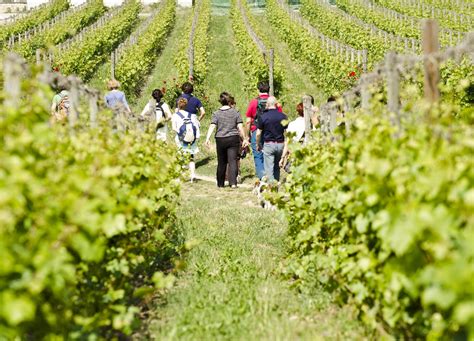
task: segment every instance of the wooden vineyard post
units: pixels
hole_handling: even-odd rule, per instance
[[[393,51],[391,51],[386,54],[385,63],[386,72],[387,80],[387,93],[388,109],[390,113],[395,118],[390,120],[400,129],[399,103],[400,77],[397,68],[397,54]]]
[[[328,129],[331,134],[333,133],[337,126],[337,118],[338,110],[337,106],[338,106],[336,102],[331,102],[329,106],[328,105],[329,117],[329,129]]]
[[[115,79],[115,64],[116,60],[115,55],[115,51],[112,51],[111,54],[111,78],[112,80]]]
[[[40,49],[36,49],[35,56],[36,54],[36,65],[40,65],[41,61],[41,51]]]
[[[438,33],[439,29],[436,20],[428,19],[423,22],[423,52],[425,56],[424,68],[424,96],[427,101],[432,104],[438,101],[440,96],[438,85],[440,78],[438,63],[433,59],[426,57],[428,55],[439,51],[439,46]]]
[[[350,134],[351,124],[350,119],[349,121],[348,114],[349,114],[354,111],[353,110],[352,101],[353,101],[353,97],[352,93],[348,93],[344,95],[343,94],[344,105],[343,109],[344,111],[344,115],[343,113],[346,132],[347,136],[348,135]]]
[[[304,117],[305,123],[305,129],[304,144],[306,145],[310,141],[311,129],[311,117],[313,113],[313,111],[311,97],[307,95],[306,94],[303,98]]]
[[[69,125],[72,129],[76,124],[77,123],[79,116],[79,96],[78,79],[74,77],[70,77],[69,80],[71,85],[70,88],[70,113],[68,118],[69,120]]]
[[[361,105],[362,109],[366,112],[368,112],[370,108],[370,93],[369,84],[367,78],[363,75],[362,74],[360,82],[361,88]]]
[[[191,82],[194,78],[194,48],[192,44],[191,44],[189,48],[189,53],[188,57],[189,61],[189,73],[188,78]]]
[[[20,64],[17,56],[13,53],[9,53],[5,58],[3,63],[5,98],[5,108],[17,108],[19,105],[21,89],[21,64]]]
[[[367,50],[365,49],[363,50],[362,51],[362,60],[363,72],[367,72],[367,68],[368,60]]]
[[[95,90],[93,93],[89,95],[89,102],[90,120],[90,124],[92,128],[98,127],[97,126],[97,120],[98,106],[97,101],[98,103],[98,94]]]
[[[269,52],[269,77],[270,95],[273,96],[274,96],[274,50],[272,47]]]

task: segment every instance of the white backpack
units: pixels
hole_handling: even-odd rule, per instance
[[[178,110],[177,114],[183,121],[183,122],[178,131],[178,135],[179,139],[187,144],[191,144],[195,142],[197,133],[197,129],[195,125],[193,123],[191,119],[191,114],[187,112],[187,117],[186,117],[179,111]]]

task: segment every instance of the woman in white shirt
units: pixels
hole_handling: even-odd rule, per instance
[[[176,134],[175,140],[179,148],[185,153],[190,154],[190,161],[189,165],[191,181],[192,183],[195,179],[195,154],[199,152],[197,142],[200,136],[200,123],[196,115],[190,113],[185,110],[188,100],[182,97],[178,101],[178,107],[176,113],[173,114],[172,119],[172,127]]]
[[[296,119],[289,123],[285,134],[293,134],[293,142],[300,143],[304,141],[305,128],[304,109],[303,103],[299,103],[296,108],[298,115]],[[281,159],[279,165],[283,168],[290,174],[290,163],[288,159],[290,154],[289,147],[289,138],[286,138],[284,147]]]
[[[296,142],[302,142],[304,135],[305,131],[305,127],[304,110],[303,103],[299,103],[296,108],[298,115],[298,116],[294,121],[290,122],[287,129],[287,133],[292,133],[294,134],[293,141]]]
[[[155,123],[156,138],[163,141],[166,141],[168,128],[166,122],[172,118],[172,114],[170,108],[166,102],[162,101],[163,95],[162,91],[158,89],[154,89],[152,92],[152,97],[155,101],[151,100],[146,104],[140,116],[146,119],[145,120],[151,121]]]

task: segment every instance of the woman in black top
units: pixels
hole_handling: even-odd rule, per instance
[[[232,101],[232,96],[226,92],[220,94],[219,102],[223,105],[219,110],[214,113],[211,119],[211,123],[207,134],[206,145],[210,147],[210,139],[214,129],[217,129],[215,136],[218,161],[217,170],[217,183],[218,187],[224,187],[227,165],[229,165],[229,185],[235,189],[237,186],[237,172],[238,174],[237,162],[239,158],[240,140],[242,137],[244,149],[250,143],[245,134],[243,127],[243,122],[240,114],[235,108],[231,107]]]

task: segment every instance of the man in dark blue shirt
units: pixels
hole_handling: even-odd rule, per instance
[[[277,101],[275,97],[270,96],[267,101],[266,105],[267,111],[263,114],[258,122],[257,129],[257,146],[260,146],[260,141],[263,135],[264,144],[263,146],[264,164],[265,174],[269,181],[279,181],[280,177],[280,170],[279,163],[283,153],[285,137],[285,131],[287,127],[286,121],[288,117],[277,109]]]
[[[205,111],[202,104],[200,100],[192,95],[193,90],[193,86],[190,82],[185,82],[182,86],[181,88],[183,92],[178,98],[176,102],[177,104],[180,98],[185,98],[188,102],[187,106],[186,106],[185,110],[190,113],[196,115],[197,115],[199,111],[199,121],[201,121],[205,115]]]

